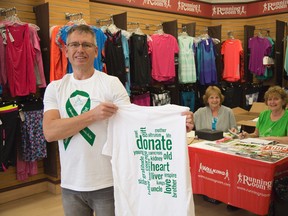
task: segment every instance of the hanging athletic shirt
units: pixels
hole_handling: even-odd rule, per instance
[[[197,65],[199,81],[201,85],[214,84],[218,82],[217,78],[217,74],[215,58],[214,46],[212,38],[209,38],[202,40],[198,43],[197,48],[197,55],[198,67]]]
[[[170,93],[169,91],[165,91],[161,93],[153,93],[152,91],[151,96],[152,102],[152,106],[160,106],[164,105],[171,104],[171,98]]]
[[[175,54],[179,52],[179,48],[175,37],[169,34],[152,34],[151,39],[148,43],[149,49],[149,53],[151,53],[152,69],[151,73],[153,79],[160,82],[163,81],[167,81],[172,79],[176,77],[174,58]]]
[[[16,151],[17,145],[20,141],[21,134],[20,129],[20,124],[19,111],[18,106],[10,105],[3,107],[0,108],[0,172],[6,171],[9,166],[15,166],[16,164]]]
[[[127,92],[130,97],[131,93],[131,89],[130,72],[130,65],[129,48],[128,40],[122,33],[121,37],[121,39],[122,45],[124,58],[125,64],[126,79],[125,86]],[[120,31],[122,32],[122,30]]]
[[[37,33],[37,29],[36,29],[33,27],[29,27],[30,37],[32,47],[35,53],[34,66],[35,76],[36,74],[37,86],[40,88],[44,88],[47,86],[45,78],[43,63],[41,50],[40,43],[40,39]]]
[[[61,38],[57,36],[62,26],[55,26],[52,31],[51,33],[50,50],[50,82],[61,79],[67,72],[68,59],[67,58],[65,52],[65,43]]]
[[[185,116],[181,116],[181,112],[189,110],[189,108],[175,105],[168,105],[156,107],[143,107],[132,104],[130,105],[120,105],[116,115],[109,119],[107,141],[103,148],[103,154],[112,155],[112,167],[114,183],[115,209],[116,215],[127,216],[173,216],[177,215],[186,216],[194,216],[194,206],[189,167],[188,150],[186,142]]]
[[[107,30],[106,31],[105,36],[106,34],[107,38],[105,45],[105,61],[107,69],[107,73],[110,75],[118,77],[124,86],[127,80],[126,73],[125,60],[123,50],[122,39],[121,30],[120,30],[114,34],[113,34]]]
[[[28,23],[23,25],[15,26],[6,26],[6,35],[7,39],[6,54],[6,64],[8,77],[9,89],[12,97],[19,96],[26,96],[32,93],[36,93],[36,78],[34,72],[34,60],[35,54],[31,45]],[[11,32],[12,38],[9,35]]]
[[[266,38],[256,37],[252,37],[254,38],[250,38],[248,42],[248,47],[250,50],[249,66],[249,70],[253,73],[257,75],[263,75],[265,71],[265,67],[263,64],[263,58],[265,55],[268,56],[271,50],[272,46],[268,39]]]
[[[193,48],[194,41],[193,37],[189,36],[178,36],[179,52],[179,57],[178,62],[179,60],[178,70],[178,74],[179,82],[182,83],[195,83],[197,79],[196,75],[195,60]]]
[[[180,91],[181,97],[181,105],[189,107],[192,112],[194,112],[195,106],[195,92],[193,91],[182,91],[181,93]]]
[[[263,75],[256,75],[256,78],[259,80],[265,80],[269,79],[273,77],[273,73],[274,69],[273,64],[269,64],[272,62],[265,62],[265,60],[263,57],[263,64],[265,68],[265,70]],[[269,56],[268,60],[269,59],[273,59],[274,58],[275,48],[275,44],[274,40],[270,37],[266,37],[269,41],[271,44],[271,46],[270,53],[265,57]]]
[[[150,106],[151,102],[150,97],[150,93],[149,92],[139,95],[132,95],[131,99],[131,103],[142,106]]]
[[[6,30],[4,26],[2,27],[0,27],[0,85],[5,85],[7,82],[6,63],[5,57],[6,55],[5,47],[6,41]]]
[[[130,65],[131,82],[132,86],[146,86],[150,84],[151,76],[151,66],[150,59],[148,53],[147,35],[140,35],[133,33],[131,37],[130,38],[130,61],[131,67]]]
[[[240,54],[243,50],[241,42],[239,39],[227,39],[223,44],[221,48],[221,54],[224,55],[224,64],[223,79],[227,81],[234,82],[238,81],[240,78]]]

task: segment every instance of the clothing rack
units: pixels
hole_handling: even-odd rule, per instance
[[[113,24],[114,24],[113,15],[110,15],[110,18],[106,19],[96,19],[96,24],[99,26],[101,26],[101,23],[105,22],[103,23],[109,23],[106,25]]]
[[[148,30],[152,30],[149,28],[153,27],[156,29],[153,31],[162,30],[163,30],[163,24],[161,23],[159,24],[145,24],[145,29]]]
[[[15,15],[17,11],[16,8],[17,7],[12,7],[14,8],[10,8],[4,9],[6,8],[0,8],[0,15],[3,16],[7,16],[9,13],[9,16],[14,15]]]
[[[182,28],[178,28],[178,32],[179,36],[188,36],[187,29],[187,27],[185,26],[180,27]]]
[[[201,35],[208,34],[208,27],[205,27],[201,30],[197,31],[198,34]]]
[[[139,35],[144,35],[144,34],[141,29],[140,27],[141,23],[137,22],[128,22],[127,25],[132,26],[126,30],[130,31],[128,32],[132,32],[135,33]],[[143,25],[145,25],[144,23]]]
[[[65,13],[65,19],[67,20],[71,20],[72,16],[73,18],[74,20],[76,16],[76,19],[82,19],[83,17],[83,13],[81,12],[77,13]]]
[[[138,22],[128,22],[127,25],[135,25],[139,28],[140,27],[140,23]]]
[[[258,28],[254,30],[263,31],[269,31],[270,33],[270,29],[268,28]]]
[[[182,26],[182,28],[181,28],[183,32],[187,32],[187,26]]]
[[[181,26],[183,27],[177,28],[179,31],[180,32],[187,32],[187,26]]]
[[[257,32],[258,36],[262,37],[265,36],[269,36],[270,32],[270,29],[268,28],[259,28],[254,30],[259,32],[258,33]],[[265,33],[265,35],[262,34]]]

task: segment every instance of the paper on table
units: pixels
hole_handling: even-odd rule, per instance
[[[246,143],[256,144],[260,144],[265,145],[274,143],[274,141],[261,139],[259,138],[245,138],[247,139],[242,139],[239,141]]]
[[[195,137],[195,131],[191,130],[193,131],[191,131],[187,133],[187,137]]]

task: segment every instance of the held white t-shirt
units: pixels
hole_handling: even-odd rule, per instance
[[[153,107],[140,106],[132,104],[130,105],[121,105],[115,115],[109,119],[108,128],[107,141],[103,149],[103,154],[112,156],[112,168],[114,184],[115,210],[117,216],[157,216],[161,215],[170,216],[180,215],[194,216],[194,205],[190,174],[188,154],[188,148],[186,142],[186,117],[180,114],[190,108],[174,105],[168,105]]]

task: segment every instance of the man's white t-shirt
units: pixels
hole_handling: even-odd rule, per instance
[[[121,105],[115,115],[109,119],[108,128],[107,141],[103,149],[103,154],[112,156],[112,168],[114,184],[115,208],[116,215],[121,216],[157,216],[161,215],[166,216],[173,216],[177,215],[186,216],[194,216],[194,206],[189,165],[188,152],[188,148],[186,142],[186,116],[181,116],[181,112],[189,110],[189,108],[176,105],[168,105],[153,107],[140,106],[132,104],[130,105]]]
[[[106,140],[107,132],[107,127],[108,121],[98,121],[85,128],[85,131],[75,134],[66,144],[63,140],[58,140],[59,148],[61,168],[61,187],[77,191],[93,191],[113,186],[112,170],[111,168],[110,157],[102,154],[102,149]],[[130,100],[124,87],[117,77],[111,76],[95,70],[93,76],[88,79],[82,80],[78,80],[74,79],[73,74],[67,74],[60,80],[51,82],[46,89],[44,99],[44,112],[51,110],[59,110],[61,118],[69,118],[69,109],[78,114],[94,108],[102,102],[110,101],[117,105],[124,104],[130,104]]]

